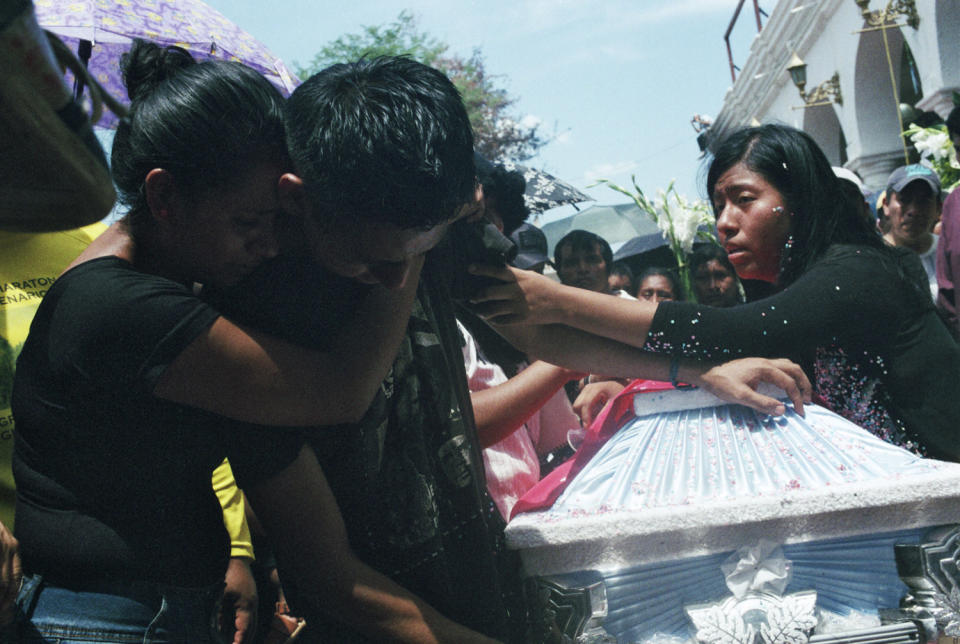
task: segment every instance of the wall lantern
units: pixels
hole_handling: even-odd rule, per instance
[[[814,88],[808,93],[804,92],[806,81],[806,65],[795,51],[791,57],[786,68],[789,73],[794,84],[797,88],[801,97],[804,101],[804,105],[792,109],[804,109],[810,107],[823,106],[835,103],[842,106],[842,96],[839,81],[839,75],[836,71],[832,77]]]

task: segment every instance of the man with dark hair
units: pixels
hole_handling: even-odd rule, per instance
[[[633,271],[626,262],[627,261],[616,261],[612,264],[608,279],[608,285],[610,292],[624,291],[630,295],[636,297],[637,293],[637,287],[636,278]]]
[[[519,171],[509,171],[500,165],[494,165],[478,157],[477,162],[477,176],[482,188],[485,218],[501,229],[504,235],[510,236],[527,219],[529,212],[523,197],[527,182]]]
[[[573,230],[558,241],[554,250],[554,265],[559,279],[563,284],[596,292],[634,299],[633,295],[623,290],[611,290],[609,280],[613,263],[612,249],[607,241],[594,233],[584,230]],[[581,380],[568,382],[564,387],[571,402],[575,402],[582,389],[587,383],[610,379],[610,377],[597,374],[589,374]]]
[[[554,252],[554,263],[559,279],[563,284],[603,293],[609,293],[608,279],[613,260],[612,251],[608,242],[596,234],[583,230],[574,230],[567,234],[556,244]]]
[[[367,60],[330,67],[307,80],[289,99],[286,118],[288,143],[296,174],[285,174],[278,185],[282,204],[292,213],[283,257],[266,266],[241,287],[216,297],[224,314],[308,346],[323,347],[335,341],[338,329],[372,288],[406,289],[419,282],[411,316],[397,312],[396,322],[407,330],[393,365],[365,416],[356,424],[272,434],[262,449],[301,449],[304,439],[313,450],[273,480],[247,491],[276,546],[281,580],[293,612],[307,618],[305,635],[327,642],[398,641],[521,641],[523,624],[516,558],[503,545],[503,521],[487,495],[451,301],[446,288],[452,260],[446,248],[434,248],[477,198],[471,129],[459,95],[447,78],[431,68],[402,57]],[[297,513],[297,508],[319,506],[324,510]]]
[[[908,248],[917,254],[927,274],[932,298],[937,298],[937,284],[935,268],[935,257],[939,237],[931,231],[939,217],[941,208],[940,183],[938,175],[931,169],[917,163],[898,168],[889,176],[883,204],[889,221],[889,230],[884,235],[884,240],[890,245]]]
[[[943,203],[941,218],[941,232],[936,254],[936,274],[939,291],[937,302],[938,306],[948,319],[955,338],[960,338],[960,318],[957,307],[956,285],[960,279],[960,189],[954,189]],[[960,106],[956,106],[949,114],[946,123],[949,135],[959,159],[960,157]]]
[[[290,194],[297,211],[315,213],[306,220],[317,229],[304,231],[316,242],[314,256],[338,274],[365,282],[390,286],[404,278],[408,267],[404,257],[422,254],[438,242],[460,207],[473,199],[476,181],[470,125],[459,98],[446,77],[408,58],[367,59],[353,64],[334,65],[308,79],[290,97],[287,107],[287,142],[297,175],[281,186],[281,193]]]
[[[689,263],[692,289],[697,301],[702,304],[724,308],[734,306],[741,302],[739,282],[734,268],[729,259],[726,251],[720,246],[709,244],[700,247],[694,250],[689,259]]]

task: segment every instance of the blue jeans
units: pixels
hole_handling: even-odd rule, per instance
[[[19,610],[16,641],[23,642],[68,644],[107,643],[167,644],[172,643],[216,643],[220,641],[216,634],[216,608],[223,588],[182,588],[146,582],[97,582],[71,588],[46,583],[41,575],[26,575],[16,602]]]

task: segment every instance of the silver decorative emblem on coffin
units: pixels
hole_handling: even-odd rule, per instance
[[[960,571],[957,564],[960,559],[960,526],[944,526],[925,535],[925,543],[894,546],[898,573],[910,590],[901,603],[901,610],[884,611],[887,619],[911,619],[923,625],[928,640],[935,642],[940,635],[955,638],[960,637]]]
[[[687,612],[695,626],[697,639],[707,644],[805,644],[809,641],[809,634],[817,622],[815,611],[817,595],[813,590],[780,596],[772,593],[750,591],[740,598],[732,596],[720,603],[686,607]]]
[[[605,587],[599,575],[588,575],[575,584],[565,582],[559,578],[540,577],[529,580],[525,590],[528,596],[535,599],[531,603],[534,609],[530,639],[534,641],[549,641],[561,644],[616,644],[616,639],[608,634],[601,625],[608,612]]]
[[[810,633],[817,624],[816,610],[817,594],[811,591],[783,594],[792,577],[791,565],[779,545],[762,539],[755,547],[742,547],[724,562],[721,568],[732,596],[720,602],[688,606],[684,609],[696,628],[696,639],[707,644],[807,644]]]

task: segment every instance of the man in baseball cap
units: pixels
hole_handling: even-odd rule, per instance
[[[889,222],[889,229],[883,237],[891,245],[905,247],[917,253],[928,275],[932,296],[936,299],[937,289],[935,259],[938,237],[931,231],[939,218],[941,209],[940,182],[937,174],[930,168],[917,164],[897,168],[888,178],[884,206]]]
[[[547,239],[543,232],[537,227],[528,223],[523,223],[509,235],[518,249],[518,253],[512,263],[515,267],[527,270],[532,270],[542,274],[545,265],[549,260]]]

